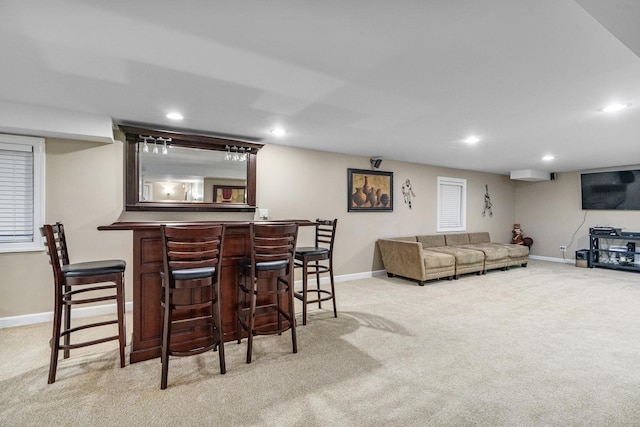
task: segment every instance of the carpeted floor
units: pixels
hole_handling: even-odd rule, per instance
[[[47,385],[50,324],[0,329],[0,426],[98,425],[321,426],[370,426],[374,425],[433,426],[640,426],[640,277],[637,273],[578,268],[570,265],[531,260],[529,267],[465,276],[456,281],[435,281],[423,287],[399,278],[380,277],[337,283],[339,318],[333,318],[329,310],[311,309],[308,326],[298,326],[299,354],[291,354],[290,334],[256,338],[253,364],[245,364],[246,344],[226,343],[227,374],[219,375],[216,353],[171,359],[168,390],[160,391],[160,361],[152,360],[119,368],[116,342],[81,350],[59,364],[56,384]]]

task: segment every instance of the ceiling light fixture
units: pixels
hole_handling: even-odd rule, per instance
[[[283,136],[287,133],[286,132],[283,128],[275,128],[271,130],[271,133],[275,136]]]
[[[464,141],[465,143],[474,144],[480,141],[480,138],[475,136],[468,136]]]
[[[608,112],[607,113],[620,111],[625,109],[630,106],[627,104],[610,104],[601,111],[606,112]]]
[[[555,157],[551,155],[544,155],[546,156],[542,157],[542,160],[546,161],[550,161],[554,159]]]
[[[174,120],[183,120],[183,115],[177,112],[170,112],[165,116],[169,119]]]

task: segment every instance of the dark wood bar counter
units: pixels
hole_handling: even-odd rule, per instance
[[[133,231],[133,327],[130,357],[130,364],[160,356],[161,334],[161,300],[162,286],[159,272],[162,266],[162,248],[160,230],[161,224],[174,225],[203,225],[224,222],[227,226],[222,257],[222,279],[220,284],[222,307],[222,322],[225,342],[236,338],[236,325],[237,283],[239,271],[238,261],[244,257],[250,255],[249,228],[250,221],[189,221],[165,222],[161,221],[145,222],[135,222],[120,222],[98,227],[99,230],[128,230]],[[300,220],[287,220],[285,221],[265,221],[260,223],[287,222],[295,222],[300,226],[315,225],[314,221]],[[185,340],[192,340],[194,337],[185,337]]]

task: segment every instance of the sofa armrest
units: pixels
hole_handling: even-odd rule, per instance
[[[410,278],[417,280],[425,280],[426,274],[423,256],[423,252],[422,243],[416,242],[387,239],[379,239],[378,243],[381,253],[383,264],[387,273]]]

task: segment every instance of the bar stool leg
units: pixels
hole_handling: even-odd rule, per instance
[[[226,369],[224,347],[224,338],[222,326],[222,319],[220,305],[220,283],[217,283],[214,290],[216,294],[216,299],[214,304],[212,308],[215,314],[215,324],[220,326],[216,328],[214,324],[213,326],[215,329],[214,339],[216,339],[218,343],[219,361],[221,374],[226,374]]]
[[[316,284],[318,304],[318,308],[320,309],[322,308],[321,303],[322,303],[321,299],[321,295],[320,288],[321,290],[320,283],[320,263],[316,259],[315,264],[315,268]]]
[[[246,306],[246,300],[245,293],[241,291],[241,287],[239,284],[237,288],[236,327],[237,343],[241,344],[242,330],[240,318]],[[246,281],[245,275],[239,274],[238,279],[238,283],[245,287],[245,279]]]
[[[118,278],[117,287],[117,302],[118,320],[119,342],[120,364],[121,368],[125,367],[125,352],[126,342],[125,319],[126,312],[125,308],[124,297],[124,274]]]
[[[255,316],[257,300],[256,290],[257,286],[256,279],[252,277],[248,279],[252,282],[251,283],[250,302],[248,336],[248,342],[246,363],[251,363],[252,357],[252,350],[253,342],[255,327]]]
[[[61,326],[63,313],[62,312],[62,304],[59,297],[55,304],[54,310],[53,329],[52,336],[50,344],[51,348],[51,353],[50,366],[48,380],[48,384],[51,384],[55,382],[59,352],[59,345]]]
[[[308,289],[308,266],[306,260],[304,260],[302,265],[303,269],[303,290],[302,294],[303,300],[303,325],[307,325],[307,311]]]
[[[292,340],[292,352],[297,354],[297,347],[296,324],[295,314],[294,291],[294,270],[295,269],[291,268],[287,283],[288,287],[289,307],[290,325]]]
[[[334,278],[332,260],[330,260],[329,263],[329,269],[330,279],[331,291],[334,314],[334,317],[338,318],[337,317],[337,310],[335,294],[335,289]]]
[[[162,369],[161,376],[161,389],[167,389],[169,356],[169,352],[171,329],[171,308],[170,310],[171,298],[169,295],[165,294],[165,303],[163,321],[162,351],[161,354]]]
[[[280,294],[278,293],[276,297],[276,302],[278,311],[277,314],[277,326],[278,330],[282,330],[282,314],[281,316],[280,312],[282,309],[282,298]],[[277,278],[276,279],[276,288],[278,288],[278,290],[282,281],[279,277]],[[279,331],[278,335],[282,335],[281,331],[280,333]]]
[[[71,327],[71,306],[66,303],[65,299],[68,298],[70,302],[72,298],[71,293],[71,286],[66,286],[65,284],[64,289],[63,303],[64,321],[65,323],[64,328],[64,332],[68,331]],[[70,350],[68,347],[70,344],[70,334],[66,333],[64,337],[64,344],[66,347],[63,351],[63,358],[66,359],[70,357]]]

